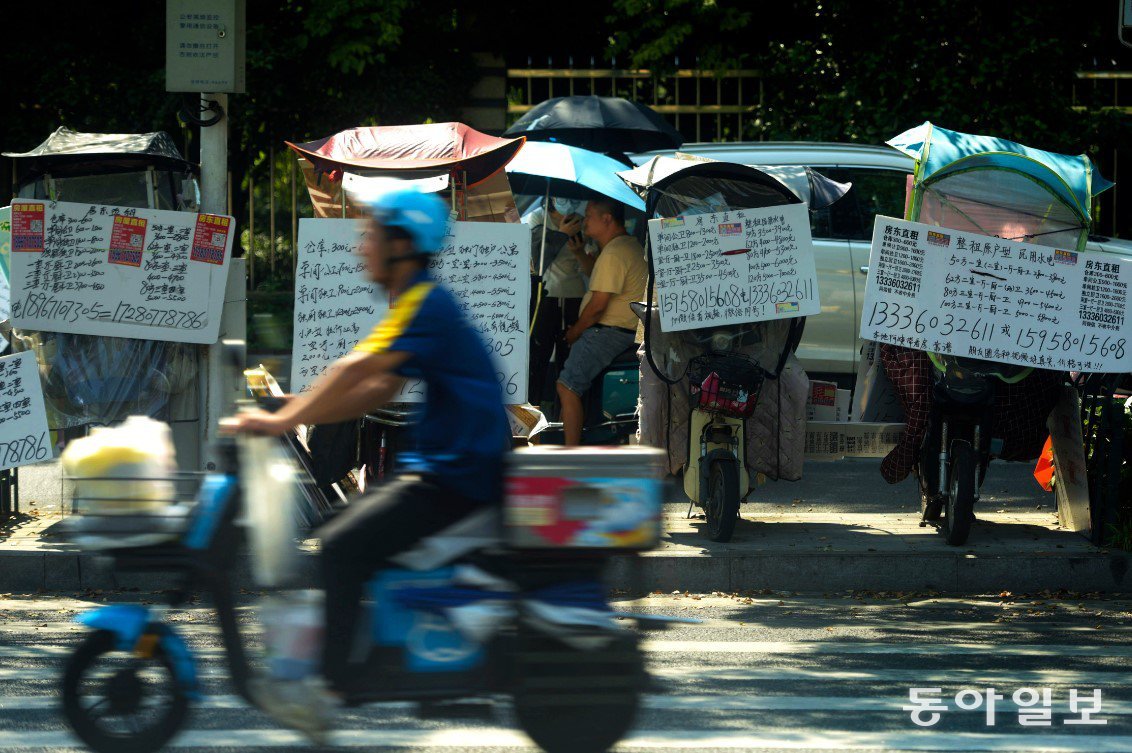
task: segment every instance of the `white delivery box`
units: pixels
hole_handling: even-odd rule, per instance
[[[534,549],[573,548],[636,550],[650,549],[658,545],[661,529],[662,495],[665,454],[662,450],[646,447],[583,447],[540,446],[518,449],[509,454],[505,499],[505,538],[512,547]]]

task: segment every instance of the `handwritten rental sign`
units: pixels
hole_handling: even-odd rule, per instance
[[[51,459],[53,455],[37,362],[33,352],[24,352],[0,358],[0,469],[7,469]]]
[[[724,211],[649,221],[649,230],[661,327],[665,332],[820,314],[820,307],[807,207],[803,203],[766,208]]]
[[[861,338],[971,358],[1051,369],[1094,372],[1127,372],[1132,370],[1129,287],[1132,282],[1132,258],[1100,252],[1075,251],[1011,241],[878,216],[875,224],[860,334]]]
[[[205,344],[217,341],[235,227],[229,216],[20,199],[11,206],[11,315],[13,326],[30,329]]]
[[[338,219],[301,219],[299,230],[299,252],[295,296],[291,391],[307,391],[318,376],[349,351],[383,318],[389,306],[386,294],[367,280],[362,262],[355,252],[364,227],[362,221]],[[502,223],[456,222],[442,249],[432,262],[431,273],[452,292],[495,357],[500,384],[508,404],[526,402],[530,287],[528,267],[530,237],[525,225]],[[409,379],[397,401],[414,402],[423,399],[424,391],[422,380]]]

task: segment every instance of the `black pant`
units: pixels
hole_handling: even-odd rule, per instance
[[[384,483],[375,491],[357,499],[319,531],[322,544],[321,565],[325,590],[326,628],[323,656],[323,671],[330,684],[347,689],[350,684],[349,662],[364,586],[389,558],[408,549],[421,540],[444,529],[476,510],[482,504],[443,488],[432,479],[408,476]]]

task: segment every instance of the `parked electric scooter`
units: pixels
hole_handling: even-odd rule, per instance
[[[598,753],[614,745],[631,726],[647,676],[636,633],[617,621],[605,597],[601,576],[611,554],[627,552],[610,549],[521,548],[507,544],[497,510],[485,510],[428,539],[395,560],[404,569],[382,571],[366,588],[373,605],[358,630],[353,655],[365,657],[356,667],[359,681],[346,700],[347,705],[400,700],[439,701],[510,694],[519,724],[539,746],[552,753]],[[225,436],[218,441],[219,469],[204,476],[191,499],[175,500],[192,504],[180,534],[169,542],[150,546],[103,549],[118,570],[173,571],[183,579],[164,609],[131,604],[105,606],[80,615],[76,620],[92,629],[66,662],[61,691],[65,718],[78,737],[98,753],[147,753],[160,749],[184,726],[191,703],[203,697],[196,658],[173,623],[164,620],[166,609],[185,604],[197,589],[210,593],[218,617],[228,671],[237,694],[254,705],[248,687],[253,672],[236,612],[233,579],[241,539],[242,498],[236,440]],[[492,606],[473,632],[459,618],[462,609]]]
[[[1014,384],[1033,373],[1031,368],[938,354],[929,354],[933,367],[932,404],[928,427],[917,468],[921,489],[922,521],[938,521],[943,514],[943,530],[948,544],[961,545],[966,542],[975,516],[973,511],[990,459],[1001,450],[1002,440],[993,437],[995,395],[998,383]]]
[[[742,503],[752,491],[747,442],[747,421],[757,409],[764,382],[779,379],[798,344],[805,325],[805,317],[693,329],[670,333],[657,332],[657,316],[644,314],[651,309],[655,268],[649,255],[649,301],[632,307],[645,324],[646,367],[668,386],[687,384],[689,405],[687,456],[683,466],[683,486],[691,505],[703,509],[706,521],[705,533],[711,541],[724,542],[731,540]],[[657,218],[687,216],[802,203],[804,196],[821,209],[847,193],[849,185],[837,184],[812,171],[800,169],[775,175],[752,167],[724,162],[659,157],[621,176],[645,195],[648,216]],[[803,421],[804,415],[790,416],[788,411],[767,421],[777,427],[780,421]],[[804,412],[802,400],[793,406]]]
[[[740,502],[748,496],[752,486],[746,462],[746,422],[755,410],[764,382],[778,378],[788,356],[798,344],[804,320],[798,319],[790,329],[793,346],[784,347],[777,371],[768,371],[738,349],[765,340],[767,327],[760,323],[693,330],[686,334],[705,351],[689,360],[687,375],[690,401],[688,457],[684,467],[683,486],[691,504],[704,510],[707,537],[712,541],[727,542],[732,537],[739,514]]]
[[[1090,211],[1093,196],[1111,185],[1099,175],[1088,157],[1048,153],[998,138],[954,132],[926,123],[889,140],[890,145],[917,160],[914,181],[910,184],[906,218],[931,225],[1058,249],[1083,250],[1092,222]],[[930,398],[929,421],[916,464],[921,494],[922,524],[940,520],[948,544],[961,545],[967,541],[975,516],[973,510],[990,459],[999,454],[1005,443],[1026,445],[1025,438],[1043,439],[1045,422],[1054,398],[1040,400],[1037,395],[1054,395],[1064,377],[1059,372],[938,353],[927,353],[932,365],[932,385],[914,377],[896,388],[904,390],[903,399],[919,405]],[[1009,389],[1015,393],[1007,416],[996,404],[996,396]],[[1006,307],[1013,307],[1010,291],[1006,291]],[[993,313],[994,296],[986,302]],[[1022,389],[1027,400],[1016,399]],[[997,305],[1004,305],[1001,290]]]

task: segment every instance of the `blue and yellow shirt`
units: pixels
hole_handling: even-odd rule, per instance
[[[495,502],[501,493],[504,454],[510,449],[511,435],[494,364],[486,346],[450,292],[436,282],[426,270],[419,273],[391,307],[387,315],[354,350],[373,353],[402,352],[410,356],[396,371],[401,377],[423,379],[426,386],[425,406],[421,422],[413,428],[416,449],[400,454],[401,465],[407,472],[433,474],[439,484],[480,502]]]

